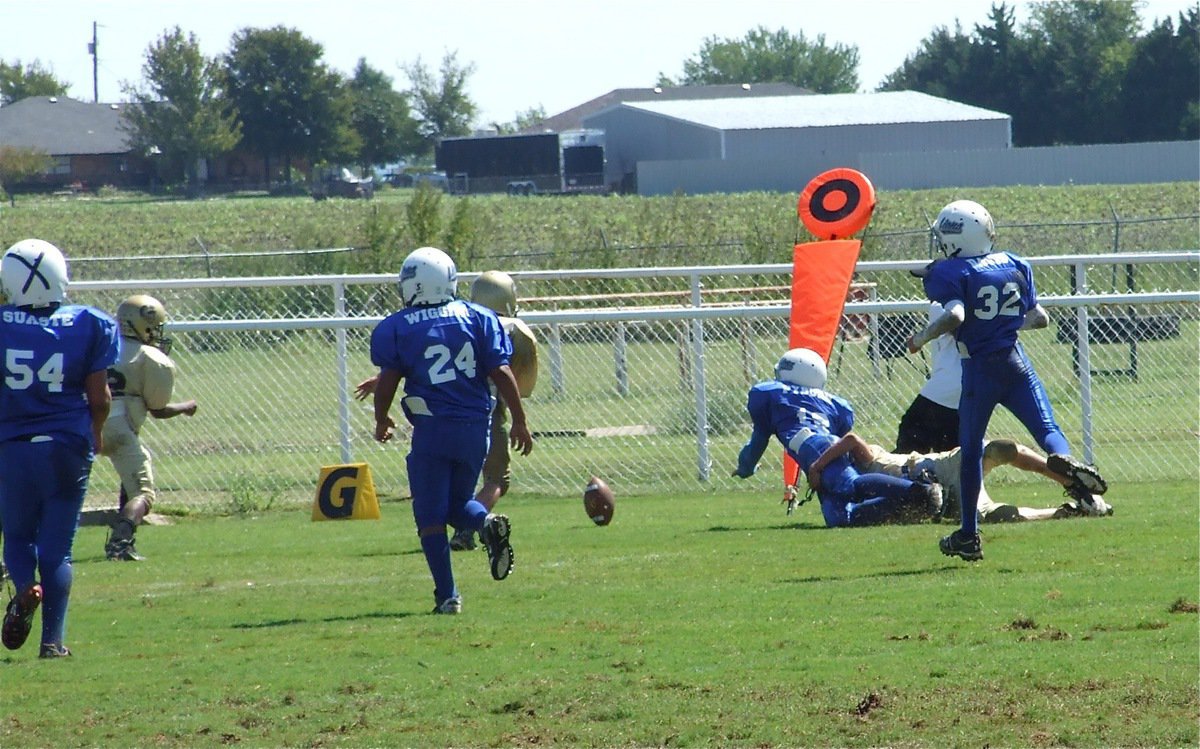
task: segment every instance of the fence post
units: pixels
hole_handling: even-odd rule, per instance
[[[555,395],[560,395],[565,392],[564,373],[561,334],[561,326],[557,323],[551,323],[550,328],[550,369],[552,390]]]
[[[710,479],[711,459],[709,451],[705,370],[704,357],[704,329],[703,320],[698,317],[692,320],[692,344],[693,384],[695,397],[696,417],[695,425],[698,450],[698,477],[703,483]],[[702,306],[701,293],[702,284],[698,273],[692,273],[691,278],[691,298],[693,307],[698,309]]]
[[[352,463],[349,389],[347,343],[347,328],[339,326],[335,331],[339,411],[339,427],[341,458],[343,463]],[[340,318],[344,318],[346,314],[345,305],[345,283],[340,279],[333,282],[332,287],[335,315]]]
[[[1094,463],[1093,409],[1091,381],[1089,316],[1087,307],[1082,305],[1076,308],[1076,335],[1078,351],[1078,369],[1080,381],[1081,419],[1084,459],[1090,463]],[[1080,259],[1073,264],[1076,293],[1087,294],[1086,264]]]
[[[615,326],[614,339],[614,359],[617,393],[622,396],[627,396],[629,392],[627,361],[626,326],[623,321],[618,321]]]

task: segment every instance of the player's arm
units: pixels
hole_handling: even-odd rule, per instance
[[[168,403],[165,407],[157,409],[151,409],[147,411],[156,419],[167,419],[182,415],[192,416],[197,412],[198,404],[193,398],[189,400],[175,403]]]
[[[1040,329],[1048,327],[1050,320],[1048,313],[1039,303],[1032,309],[1027,312],[1020,330],[1029,330]]]
[[[107,368],[88,373],[84,382],[84,390],[91,418],[94,449],[96,453],[100,453],[103,447],[102,430],[109,413],[111,405],[111,393],[108,386],[107,375]]]
[[[510,412],[511,423],[509,431],[509,437],[511,446],[519,450],[522,455],[528,455],[534,446],[531,434],[528,428],[527,421],[516,380],[509,365],[505,364],[498,367],[489,372],[489,379],[495,384],[497,392],[504,401]]]
[[[748,441],[739,452],[736,466],[732,474],[733,477],[742,478],[747,478],[753,475],[770,441],[771,431],[759,428],[756,424]]]
[[[374,394],[375,433],[374,438],[380,442],[386,442],[392,438],[395,425],[389,414],[395,395],[402,377],[398,370],[382,368],[378,376]]]
[[[926,327],[910,336],[907,343],[908,352],[915,354],[926,344],[941,335],[954,332],[965,322],[965,308],[961,300],[954,299],[948,302],[942,314],[930,322]]]
[[[810,466],[806,474],[810,487],[815,489],[819,488],[821,472],[831,463],[844,455],[849,454],[852,461],[856,466],[863,466],[871,462],[871,451],[867,442],[853,432],[849,432],[840,438],[817,458]]]

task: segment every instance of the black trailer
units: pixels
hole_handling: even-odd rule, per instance
[[[569,132],[447,138],[438,143],[435,154],[436,168],[446,173],[455,191],[470,193],[506,192],[510,194],[535,194],[598,193],[607,192],[604,180],[604,132],[597,130],[578,130]]]

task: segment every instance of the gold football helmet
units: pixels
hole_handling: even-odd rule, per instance
[[[123,336],[137,340],[160,349],[165,353],[169,353],[172,341],[165,337],[164,330],[167,314],[164,306],[156,298],[146,295],[133,295],[121,302],[117,309],[117,319]]]
[[[490,308],[499,315],[514,318],[517,314],[517,300],[515,282],[509,274],[499,271],[492,270],[482,273],[473,283],[471,289],[471,301]]]

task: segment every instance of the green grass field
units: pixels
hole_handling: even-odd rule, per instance
[[[491,581],[482,550],[453,557],[466,607],[459,617],[432,617],[432,587],[406,502],[384,502],[381,521],[310,522],[308,510],[180,519],[175,525],[142,528],[138,546],[150,559],[138,565],[103,561],[104,528],[84,527],[76,544],[76,574],[68,636],[74,657],[53,662],[36,659],[37,627],[24,650],[1,653],[0,747],[718,746],[1060,746],[1195,747],[1198,735],[1198,506],[1195,482],[1143,484],[1120,499],[1111,518],[985,526],[985,560],[972,565],[940,556],[934,544],[949,526],[927,525],[828,531],[811,504],[788,517],[773,496],[665,494],[618,498],[614,524],[596,529],[585,517],[578,497],[513,497],[500,505],[513,519],[516,569],[503,583]],[[1048,489],[1020,495],[1030,503],[1058,501]]]

